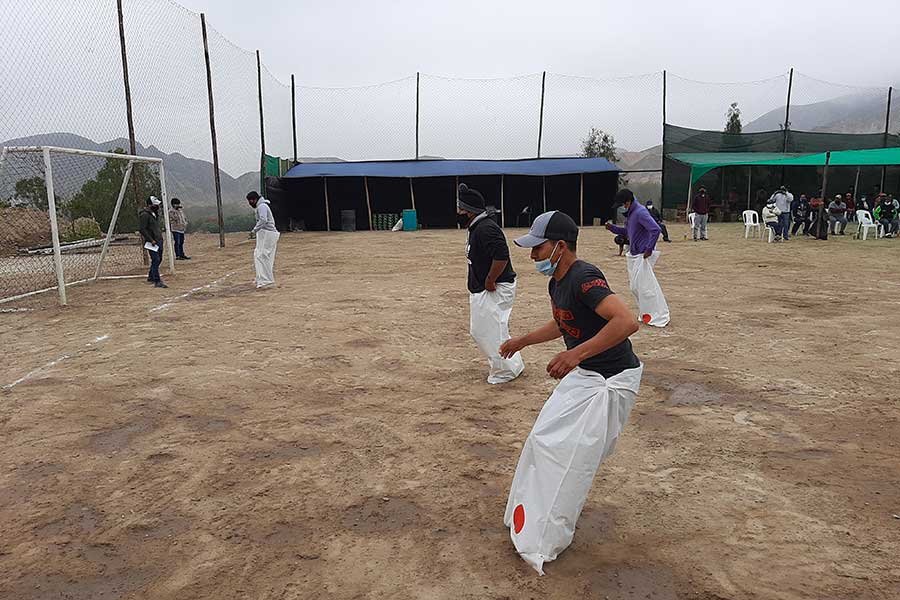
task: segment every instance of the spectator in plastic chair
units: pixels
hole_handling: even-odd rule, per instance
[[[184,244],[187,221],[181,202],[178,198],[173,198],[171,202],[171,207],[169,210],[169,220],[173,236],[175,256],[176,260],[190,260],[190,257],[186,256],[184,252]]]
[[[667,229],[664,221],[658,209],[654,207],[653,202],[649,199],[646,203],[646,207],[650,213],[650,214],[659,226],[661,230],[664,242],[668,243],[672,242],[669,238]]]
[[[810,206],[808,198],[805,194],[801,194],[799,198],[793,201],[791,208],[793,223],[791,231],[791,235],[796,235],[801,226],[803,227],[803,236],[809,235],[810,223],[809,217],[810,211]]]
[[[874,217],[875,221],[881,224],[883,228],[885,237],[894,237],[897,232],[895,225],[898,218],[898,210],[895,206],[894,201],[882,192],[878,197],[878,202],[874,210]]]
[[[832,202],[828,205],[829,219],[829,232],[833,235],[845,235],[845,231],[848,221],[846,214],[847,210],[847,206],[841,194],[837,194]],[[840,231],[838,234],[836,224],[841,223]]]
[[[774,234],[774,239],[776,242],[781,240],[781,222],[780,218],[781,212],[777,206],[774,196],[769,199],[767,204],[762,211],[762,217],[766,226],[773,230]]]
[[[791,216],[791,205],[793,201],[793,196],[783,184],[770,198],[770,201],[774,201],[779,211],[779,229],[775,232],[780,234],[781,238],[785,241],[789,241],[789,232]]]
[[[711,203],[711,199],[705,187],[701,186],[693,199],[691,207],[694,214],[694,222],[692,232],[694,241],[700,240],[704,241],[708,240],[707,233],[708,215]]]
[[[154,196],[149,196],[145,207],[139,213],[139,231],[150,257],[150,266],[147,281],[159,289],[168,287],[162,280],[159,272],[159,268],[162,261],[163,247],[163,240],[158,215],[162,202]],[[148,246],[156,247],[155,250]]]
[[[844,200],[847,207],[847,214],[848,220],[852,222],[857,220],[856,215],[856,203],[853,197],[853,194],[848,192],[844,196]]]

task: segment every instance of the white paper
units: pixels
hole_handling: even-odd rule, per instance
[[[144,247],[144,248],[153,252],[158,252],[160,248],[156,245],[152,244],[149,242],[145,242]]]

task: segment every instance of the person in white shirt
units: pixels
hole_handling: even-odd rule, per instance
[[[789,241],[789,232],[791,216],[791,205],[794,199],[792,195],[783,184],[770,198],[769,202],[774,202],[779,211],[778,226],[775,231],[785,241]]]
[[[256,235],[256,247],[254,255],[256,274],[256,288],[262,288],[267,286],[274,285],[274,264],[277,246],[280,235],[276,228],[273,214],[271,210],[269,201],[252,190],[247,196],[248,203],[256,210],[256,223],[251,233]]]
[[[773,197],[768,200],[767,204],[762,211],[762,217],[765,224],[773,230],[775,235],[774,237],[775,241],[780,241],[781,237],[781,211],[777,206],[774,197]]]

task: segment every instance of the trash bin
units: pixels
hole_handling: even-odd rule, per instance
[[[405,231],[416,231],[418,227],[417,220],[417,214],[415,209],[406,209],[402,211],[403,229]]]
[[[341,210],[341,227],[342,231],[349,232],[356,231],[356,214],[355,210]]]

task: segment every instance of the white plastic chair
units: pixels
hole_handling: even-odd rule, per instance
[[[692,212],[688,214],[687,218],[691,228],[693,231],[694,226],[694,222],[695,214],[696,213]]]
[[[750,237],[751,230],[754,232],[754,238],[757,234],[762,238],[762,231],[758,213],[753,210],[745,210],[742,214],[745,227],[745,239]]]
[[[858,224],[858,228],[856,236],[866,241],[869,229],[875,229],[875,238],[877,239],[884,236],[884,229],[881,223],[875,223],[867,210],[857,210],[856,212]]]
[[[761,239],[765,240],[767,239],[767,243],[773,243],[775,239],[775,230],[771,227],[766,224],[765,229],[768,233],[766,237],[761,234]]]

